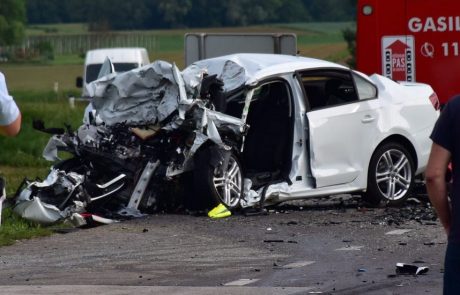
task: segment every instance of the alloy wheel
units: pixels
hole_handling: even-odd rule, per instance
[[[412,179],[412,171],[411,162],[403,152],[397,149],[390,149],[383,153],[379,159],[376,168],[376,173],[375,175],[378,188],[382,195],[388,200],[395,201],[405,197],[410,187]]]
[[[237,206],[240,200],[242,193],[242,175],[240,166],[238,161],[232,156],[231,156],[226,167],[217,167],[214,172],[213,182],[220,199],[227,207],[232,208]]]

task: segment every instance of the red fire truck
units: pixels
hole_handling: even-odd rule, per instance
[[[460,94],[460,1],[456,0],[358,0],[357,27],[357,69],[368,74],[379,73],[394,80],[423,82],[431,85],[438,95],[440,102],[444,103],[455,94]]]

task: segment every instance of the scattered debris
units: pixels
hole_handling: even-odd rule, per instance
[[[363,248],[365,247],[363,246],[347,246],[345,247],[341,247],[343,248],[334,249],[337,251],[359,251]]]
[[[406,202],[411,203],[419,204],[422,202],[416,198],[412,197],[410,198],[408,198]]]
[[[270,239],[266,240],[263,240],[264,243],[284,243],[284,240],[280,239]]]
[[[57,228],[52,230],[54,231],[52,232],[62,234],[72,233],[80,229],[76,228]]]
[[[428,273],[429,268],[425,266],[419,266],[411,264],[401,263],[397,263],[396,266],[396,272],[397,274],[406,275],[416,275],[425,274],[427,271]]]
[[[224,204],[220,203],[220,204],[208,212],[208,217],[215,219],[229,217],[227,216],[231,216],[231,212]]]
[[[409,232],[413,230],[410,229],[399,229],[395,230],[385,233],[385,235],[401,235]]]
[[[317,261],[300,261],[296,262],[290,263],[281,267],[283,269],[288,269],[299,268],[314,264]]]
[[[429,202],[425,203],[420,202],[420,204],[413,202],[415,204],[407,204],[403,207],[399,208],[387,207],[384,211],[384,215],[377,217],[379,221],[380,220],[389,225],[394,225],[398,226],[408,221],[415,221],[421,224],[428,225],[435,225],[437,224],[432,222],[437,220],[437,216],[433,208]]]
[[[264,215],[268,215],[269,211],[267,209],[258,207],[257,208],[249,207],[247,208],[243,208],[243,210],[242,211],[244,216],[253,216]]]

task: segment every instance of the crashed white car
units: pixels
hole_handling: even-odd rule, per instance
[[[92,208],[102,200],[124,204],[110,208],[126,212],[130,209],[147,211],[164,199],[164,183],[184,176],[192,185],[185,203],[205,204],[208,209],[220,202],[230,209],[277,203],[295,199],[345,193],[361,193],[367,202],[374,204],[382,202],[399,205],[408,198],[416,176],[424,172],[431,144],[429,135],[439,114],[437,97],[429,85],[414,83],[399,83],[378,75],[368,76],[331,62],[297,56],[258,54],[235,54],[195,62],[181,72],[173,65],[158,61],[145,67],[117,75],[113,73],[90,84],[88,89],[94,109],[86,123],[75,133],[54,135],[44,152],[49,160],[57,160],[57,149],[72,150],[76,157],[54,165],[50,179],[40,182],[27,182],[17,200],[18,213],[33,212],[39,215],[45,205],[56,206],[57,216],[69,217],[69,214]],[[59,196],[42,193],[57,185],[51,191],[65,191]],[[40,209],[30,210],[31,204]]]
[[[384,201],[390,204],[401,204],[409,195],[416,175],[423,173],[426,166],[431,144],[429,137],[438,115],[439,102],[433,90],[429,85],[412,83],[399,83],[378,75],[368,76],[333,63],[302,57],[255,54],[239,54],[200,61],[191,66],[206,69],[209,74],[216,74],[224,80],[225,93],[236,93],[227,96],[226,113],[243,119],[250,127],[240,151],[232,156],[235,167],[230,167],[226,176],[221,182],[230,188],[229,194],[234,194],[236,199],[242,187],[240,177],[251,180],[252,185],[245,190],[256,189],[258,198],[262,194],[265,201],[275,203],[293,199],[343,193],[362,192],[365,199],[372,204]],[[220,184],[219,177],[215,175],[214,184]]]

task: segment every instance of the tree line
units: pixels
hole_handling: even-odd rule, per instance
[[[0,5],[0,46],[6,45],[13,44],[21,40],[24,34],[25,25],[26,19],[26,11],[25,0],[1,0]]]
[[[224,1],[202,0],[68,0],[27,0],[26,4],[27,20],[28,24],[64,23],[80,22],[87,23],[90,30],[94,31],[169,28],[188,28],[211,27],[242,26],[269,23],[280,23],[322,21],[349,21],[354,19],[356,7],[356,0],[240,0]],[[1,0],[5,1],[16,1],[14,0]]]

